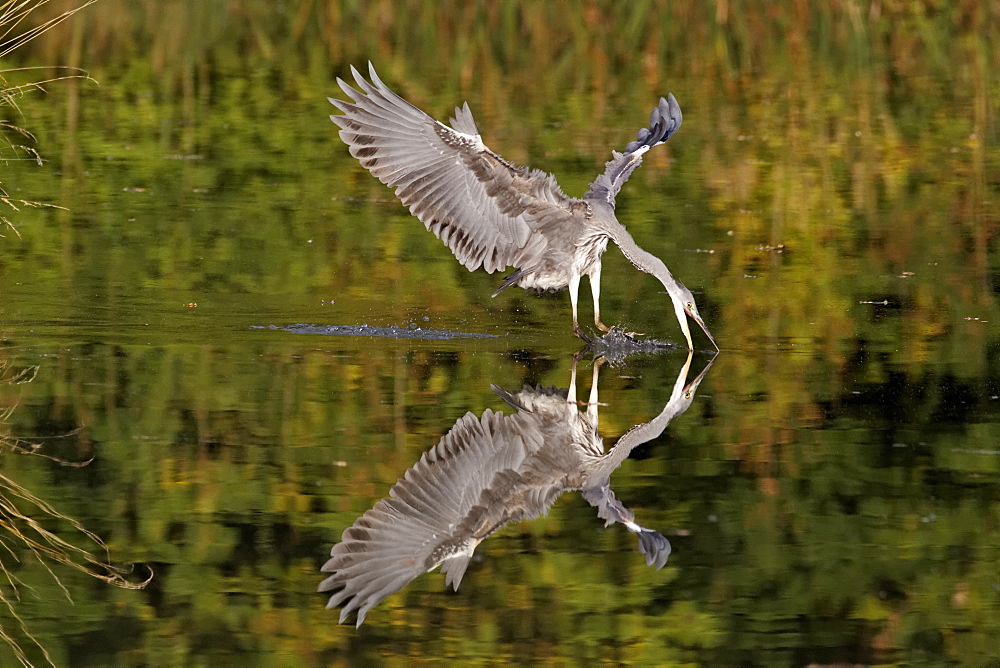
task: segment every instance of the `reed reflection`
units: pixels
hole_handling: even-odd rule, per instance
[[[608,451],[598,433],[598,374],[604,359],[595,360],[591,390],[584,412],[576,400],[576,362],[567,388],[528,386],[513,394],[492,384],[493,391],[517,412],[507,415],[488,409],[480,416],[467,412],[446,435],[395,483],[388,495],[346,529],[321,571],[332,574],[319,585],[319,591],[335,591],[326,607],[342,606],[341,623],[355,610],[359,627],[370,609],[420,575],[440,566],[448,584],[457,590],[477,544],[505,525],[543,516],[562,493],[578,489],[607,525],[619,523],[637,535],[639,548],[648,563],[662,569],[671,551],[670,543],[663,535],[636,523],[633,512],[619,503],[610,487],[610,476],[637,446],[659,436],[672,419],[687,410],[712,361],[691,382],[687,378],[693,357],[689,352],[662,412],[650,421],[633,427]]]
[[[72,604],[71,587],[55,565],[59,564],[122,589],[143,589],[153,580],[152,570],[141,580],[132,576],[132,565],[117,565],[111,561],[110,550],[101,537],[89,530],[77,519],[60,511],[48,498],[17,482],[16,470],[0,472],[0,559],[0,575],[4,583],[0,588],[0,642],[5,643],[16,660],[24,666],[32,666],[32,651],[25,641],[35,647],[49,665],[55,664],[40,635],[36,637],[17,609],[21,601],[21,589],[32,591],[41,599],[47,591],[33,586],[30,563],[34,562],[45,570],[66,599]],[[71,439],[79,430],[37,441],[21,438],[9,432],[10,418],[20,403],[18,387],[34,382],[39,372],[38,365],[20,366],[0,354],[0,454],[29,455],[49,460],[63,467],[87,467],[95,457],[77,460],[51,453],[54,442]],[[61,530],[50,530],[57,525]]]

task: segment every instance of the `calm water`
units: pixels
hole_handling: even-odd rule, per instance
[[[20,233],[0,238],[0,390],[3,500],[4,566],[19,583],[0,622],[37,664],[44,646],[56,665],[319,665],[437,660],[775,665],[880,663],[996,665],[1000,660],[1000,286],[996,39],[1000,18],[971,2],[933,15],[883,6],[776,10],[759,14],[722,3],[638,3],[628,12],[596,4],[507,3],[466,9],[439,4],[314,7],[312,3],[133,3],[104,0],[1,65],[80,63],[96,81],[63,81],[20,101],[16,124],[33,132],[46,163],[7,162],[0,183],[12,197],[62,206],[4,212]],[[684,127],[634,174],[619,198],[618,214],[641,246],[659,256],[692,291],[721,350],[686,411],[637,449],[610,478],[617,499],[673,545],[665,569],[648,568],[631,532],[604,523],[578,492],[567,492],[543,518],[509,526],[480,544],[457,593],[435,571],[373,608],[359,630],[326,608],[319,570],[342,533],[468,413],[515,413],[490,387],[568,386],[580,341],[571,335],[567,294],[539,297],[512,290],[490,299],[502,276],[468,272],[351,157],[326,118],[337,77],[370,58],[385,81],[440,119],[468,99],[486,143],[509,159],[554,172],[568,195],[580,196],[611,153],[632,139],[660,95],[672,90],[684,110]],[[599,432],[607,447],[667,406],[687,357],[677,349],[632,357],[599,370]],[[668,298],[613,247],[606,253],[602,301],[604,320],[664,341],[682,341]],[[100,561],[134,569],[111,584],[80,570],[87,557],[63,545],[33,557],[25,539],[40,540],[31,520]],[[398,338],[323,334],[321,327],[362,325],[494,335],[482,338]],[[578,399],[590,393],[593,358],[578,365]],[[697,352],[688,379],[713,357]]]

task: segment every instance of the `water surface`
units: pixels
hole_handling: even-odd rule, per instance
[[[0,401],[5,410],[3,476],[107,542],[112,564],[137,564],[128,581],[154,577],[143,590],[118,588],[44,556],[40,564],[14,536],[2,563],[23,582],[16,612],[56,664],[320,665],[428,659],[789,665],[842,663],[989,664],[1000,661],[1000,375],[998,369],[997,142],[996,17],[976,3],[929,13],[896,6],[778,6],[768,13],[717,3],[637,3],[629,12],[599,5],[421,6],[163,2],[148,6],[105,0],[17,55],[17,64],[80,62],[100,84],[70,80],[22,101],[18,123],[34,132],[46,163],[8,162],[0,181],[16,197],[63,206],[5,213],[21,233],[0,239]],[[336,78],[370,58],[385,81],[440,119],[468,99],[487,144],[512,161],[553,171],[569,196],[580,196],[614,149],[632,140],[660,95],[672,90],[684,110],[684,126],[650,155],[619,196],[618,214],[641,246],[661,257],[694,294],[722,349],[690,407],[611,476],[617,498],[673,544],[666,567],[649,568],[627,529],[604,525],[579,495],[563,495],[546,517],[508,527],[480,545],[457,593],[440,573],[426,574],[370,611],[360,630],[326,609],[319,569],[339,535],[468,412],[511,411],[490,387],[567,386],[580,341],[570,335],[569,297],[510,290],[490,299],[503,276],[469,272],[350,157],[327,118]],[[600,371],[600,433],[607,445],[662,411],[687,353],[668,350],[629,358]],[[682,340],[667,297],[611,247],[605,258],[601,312],[606,321],[669,343]],[[23,500],[18,507],[66,540],[104,555],[78,528]],[[0,618],[37,664],[44,660],[9,613]],[[589,393],[591,357],[579,366],[579,398]],[[380,332],[448,332],[438,337],[368,336]]]

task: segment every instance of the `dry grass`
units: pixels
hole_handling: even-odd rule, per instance
[[[0,0],[0,58],[4,57],[72,16],[98,0],[87,0],[75,8],[63,12],[36,25],[29,25],[27,20],[32,13],[48,4],[50,0]],[[33,91],[45,91],[44,86],[57,81],[74,78],[89,78],[85,72],[65,67],[37,68],[0,69],[0,107],[6,107],[19,115],[18,99]],[[13,160],[33,160],[41,165],[42,159],[36,148],[19,142],[26,141],[34,143],[34,135],[7,119],[0,119],[0,136],[6,144],[0,146],[0,160],[5,164]],[[12,73],[39,70],[49,71],[53,69],[67,71],[66,74],[17,85],[8,84],[7,75]],[[16,212],[22,207],[51,206],[28,200],[11,197],[0,180],[0,201]],[[21,236],[16,227],[6,216],[0,213],[0,229],[6,228]]]
[[[105,542],[75,519],[67,516],[8,476],[0,473],[0,583],[0,603],[15,621],[17,633],[37,646],[48,663],[53,664],[51,656],[30,632],[16,610],[21,590],[29,587],[8,566],[26,556],[41,565],[71,602],[70,592],[51,568],[51,564],[61,564],[119,587],[137,589],[144,587],[153,575],[137,583],[127,578],[132,570],[112,565]],[[27,20],[35,11],[48,4],[50,0],[0,0],[0,59],[97,1],[91,0],[31,26]],[[9,84],[7,78],[12,73],[53,68],[20,68],[0,70],[0,106],[20,115],[18,99],[31,92],[44,92],[46,84],[72,78],[88,78],[85,72],[68,68],[54,68],[68,73],[16,85]],[[28,144],[35,141],[32,133],[8,119],[0,119],[0,161],[31,160],[41,164],[42,160],[37,150]],[[64,465],[85,466],[91,461],[71,462],[46,454],[41,444],[27,441],[0,432],[0,448],[14,454],[29,454],[49,458]],[[0,386],[8,387],[30,383],[37,373],[37,367],[13,370],[7,362],[0,360]],[[19,662],[27,667],[33,664],[10,628],[0,625],[0,639],[8,644]],[[43,526],[43,522],[62,524],[91,544],[90,550],[72,543]],[[25,206],[44,206],[37,202],[11,197],[0,182],[0,201],[16,212]],[[4,427],[17,406],[16,401],[0,412],[0,430]],[[0,213],[0,227],[5,226],[19,235],[15,226]]]
[[[112,565],[106,544],[101,538],[4,474],[0,473],[0,606],[5,606],[16,625],[18,634],[28,639],[40,649],[46,661],[52,664],[50,655],[30,632],[15,608],[23,589],[32,589],[17,577],[8,564],[14,562],[20,564],[23,557],[28,557],[45,569],[71,603],[73,598],[51,565],[60,564],[122,588],[141,589],[152,579],[152,571],[143,581],[130,580],[132,569]],[[66,466],[87,466],[91,460],[70,461],[45,453],[43,444],[28,441],[0,432],[0,448],[14,454],[26,454],[44,457]],[[8,388],[29,383],[36,377],[38,367],[15,369],[7,362],[0,359],[0,387]],[[8,644],[19,661],[26,666],[32,665],[26,653],[9,629],[0,624],[0,639]],[[91,544],[89,549],[73,544],[44,526],[42,522],[60,524]],[[5,426],[18,405],[15,400],[0,411],[0,430],[6,431]],[[59,437],[68,438],[76,431]]]

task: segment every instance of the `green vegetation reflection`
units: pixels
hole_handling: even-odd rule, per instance
[[[990,3],[814,2],[748,6],[734,2],[500,3],[102,1],[4,64],[82,64],[99,84],[72,80],[21,106],[45,164],[5,164],[2,182],[9,195],[68,207],[20,211],[12,219],[24,238],[5,238],[0,271],[7,292],[34,298],[0,305],[8,319],[32,323],[34,349],[47,356],[14,419],[13,434],[77,429],[99,447],[90,482],[50,472],[20,482],[102,537],[122,559],[156,564],[158,577],[140,597],[115,590],[32,630],[47,647],[74,638],[76,655],[103,662],[221,663],[243,658],[302,665],[422,658],[780,664],[998,662],[1000,481],[997,336],[998,129],[1000,16]],[[474,585],[453,596],[422,580],[383,604],[388,622],[359,632],[338,625],[313,591],[329,544],[464,412],[497,408],[488,383],[560,382],[574,344],[548,326],[568,319],[566,300],[489,299],[496,277],[469,273],[348,155],[326,118],[335,77],[371,58],[389,84],[441,119],[467,99],[493,148],[513,161],[555,172],[568,195],[580,195],[615,147],[630,141],[655,97],[671,89],[685,110],[685,126],[630,182],[618,209],[636,240],[683,275],[724,348],[698,403],[637,466],[625,462],[615,491],[652,514],[649,525],[675,528],[673,561],[660,573],[621,561],[619,537],[595,530],[582,502],[556,505],[551,517],[495,537]],[[297,322],[402,326],[426,317],[433,327],[531,335],[532,353],[492,344],[404,347],[242,335],[242,326]],[[605,266],[604,312],[638,331],[661,334],[668,302],[611,251]],[[640,363],[602,389],[610,436],[656,413],[670,381],[660,365]],[[125,622],[142,633],[113,634]]]

